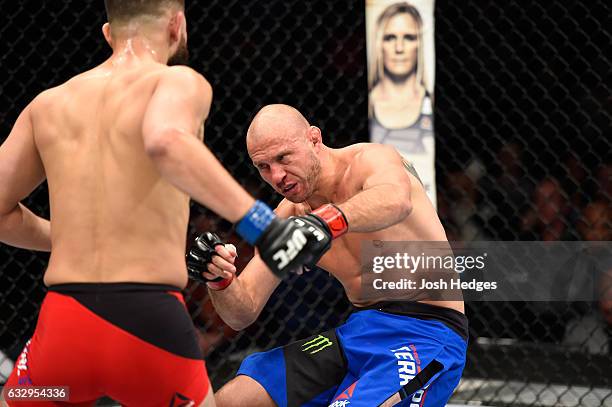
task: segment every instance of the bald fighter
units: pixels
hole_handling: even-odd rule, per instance
[[[303,216],[327,224],[334,237],[332,247],[317,264],[341,282],[355,310],[344,325],[277,349],[251,355],[244,360],[236,378],[224,386],[215,396],[219,406],[352,406],[406,405],[415,406],[444,406],[458,383],[464,366],[468,333],[463,301],[432,301],[410,302],[388,301],[387,297],[365,300],[361,286],[360,255],[361,241],[447,241],[445,232],[415,170],[392,147],[363,143],[336,150],[323,145],[320,129],[312,125],[294,108],[284,105],[270,105],[263,108],[252,121],[247,134],[247,147],[251,158],[263,179],[285,198],[275,210],[282,217]],[[260,256],[255,256],[238,278],[222,290],[211,291],[212,300],[220,316],[235,330],[243,329],[256,320],[280,279],[266,272]],[[219,250],[210,263],[200,266],[204,275],[231,276],[234,254]]]
[[[35,333],[22,352],[3,392],[6,398],[15,386],[69,386],[69,404],[92,405],[104,394],[127,406],[215,405],[194,328],[179,291],[187,284],[185,248],[190,196],[237,225],[238,232],[259,250],[270,271],[279,275],[298,264],[316,262],[329,245],[330,233],[316,225],[276,218],[270,208],[255,200],[237,184],[203,144],[203,124],[211,106],[212,88],[202,76],[185,66],[166,66],[187,62],[187,34],[183,0],[106,0],[109,23],[103,26],[104,35],[114,52],[103,64],[37,96],[21,113],[0,152],[0,242],[32,250],[52,251],[43,282],[50,287],[41,308]],[[51,222],[38,217],[19,202],[46,178],[49,186]],[[221,287],[227,282],[214,281],[210,286]]]

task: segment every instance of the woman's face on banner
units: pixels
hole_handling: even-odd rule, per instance
[[[418,42],[418,27],[413,17],[405,13],[400,13],[390,18],[384,29],[383,36],[383,63],[386,71],[395,76],[408,76],[415,72],[417,62]]]

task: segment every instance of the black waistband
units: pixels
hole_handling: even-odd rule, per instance
[[[370,310],[377,310],[388,313],[399,315],[407,316],[419,319],[440,321],[458,334],[467,341],[469,334],[467,317],[462,313],[453,309],[418,302],[384,301],[364,307],[353,307],[355,311]]]
[[[76,283],[60,284],[49,287],[49,293],[71,298],[89,311],[81,315],[82,308],[74,307],[70,321],[77,324],[82,320],[95,322],[98,318],[152,345],[179,356],[191,359],[200,360],[202,356],[193,322],[185,306],[176,293],[180,292],[178,288],[170,285],[139,283]],[[43,304],[55,318],[61,318],[65,302],[50,301]],[[60,303],[60,308],[52,308]],[[89,324],[81,329],[89,329]],[[82,328],[76,325],[77,330]]]
[[[79,293],[131,292],[154,291],[172,291],[179,292],[182,290],[176,286],[159,284],[139,283],[129,282],[131,283],[68,283],[52,285],[47,290],[64,294]]]

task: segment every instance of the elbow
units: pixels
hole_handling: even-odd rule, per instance
[[[248,327],[241,324],[236,321],[226,320],[224,320],[225,324],[227,325],[233,330],[238,332]]]
[[[9,227],[8,229],[7,215],[5,214],[0,213],[0,242],[4,242],[4,238],[7,234]]]
[[[15,210],[18,208],[18,204],[16,205],[0,205],[0,232],[6,232],[11,230],[14,225],[15,217],[10,215],[15,214]]]
[[[247,323],[243,323],[243,321],[224,321],[232,330],[237,331],[241,331],[247,328],[253,322]]]
[[[406,189],[403,194],[399,194],[400,199],[398,201],[396,205],[397,207],[396,209],[401,221],[408,217],[411,213],[413,209],[413,205],[409,189]]]
[[[174,139],[176,138],[177,131],[172,129],[165,129],[144,137],[144,148],[147,155],[152,158],[155,159],[164,157],[168,155],[170,149]]]
[[[240,318],[231,319],[223,320],[232,330],[237,331],[241,331],[245,329],[255,322],[256,316],[247,315]]]
[[[20,204],[9,199],[4,199],[0,198],[0,219],[4,218],[10,214],[15,211],[15,210],[19,205]]]

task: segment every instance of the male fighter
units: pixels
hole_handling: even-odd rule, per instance
[[[185,309],[180,289],[186,285],[187,273],[184,255],[190,196],[237,225],[238,232],[251,244],[255,244],[272,271],[278,274],[301,263],[317,261],[329,244],[331,237],[317,225],[277,219],[268,207],[256,201],[234,181],[203,143],[203,123],[208,114],[212,96],[211,87],[201,75],[184,66],[170,67],[166,65],[187,62],[187,34],[183,0],[106,0],[109,23],[103,26],[103,33],[114,52],[103,64],[37,96],[21,113],[7,140],[0,146],[0,241],[18,247],[52,252],[44,281],[50,288],[40,310],[36,331],[18,360],[4,390],[4,397],[21,393],[14,386],[67,386],[69,404],[90,405],[104,395],[131,406],[215,405],[191,319]],[[51,222],[36,216],[19,202],[47,177],[49,188]]]
[[[393,302],[380,298],[365,300],[361,286],[360,249],[362,240],[447,241],[445,232],[413,168],[391,147],[375,144],[357,144],[341,149],[332,149],[323,144],[320,129],[312,125],[295,109],[285,105],[268,105],[258,112],[247,133],[247,147],[251,158],[264,180],[285,197],[276,210],[279,216],[305,216],[327,223],[335,238],[331,250],[316,264],[340,280],[356,310],[344,325],[286,346],[246,357],[237,375],[215,395],[218,406],[334,406],[369,407],[383,405],[444,406],[458,383],[464,366],[468,332],[462,301]],[[238,277],[222,290],[211,289],[212,300],[220,316],[234,329],[243,329],[255,320],[281,279],[267,272],[260,258],[256,255]],[[231,277],[234,271],[232,263],[236,253],[218,245],[210,263],[191,261],[192,269],[198,268],[207,279],[217,276]],[[203,258],[217,243],[208,235],[199,237],[198,257]]]

